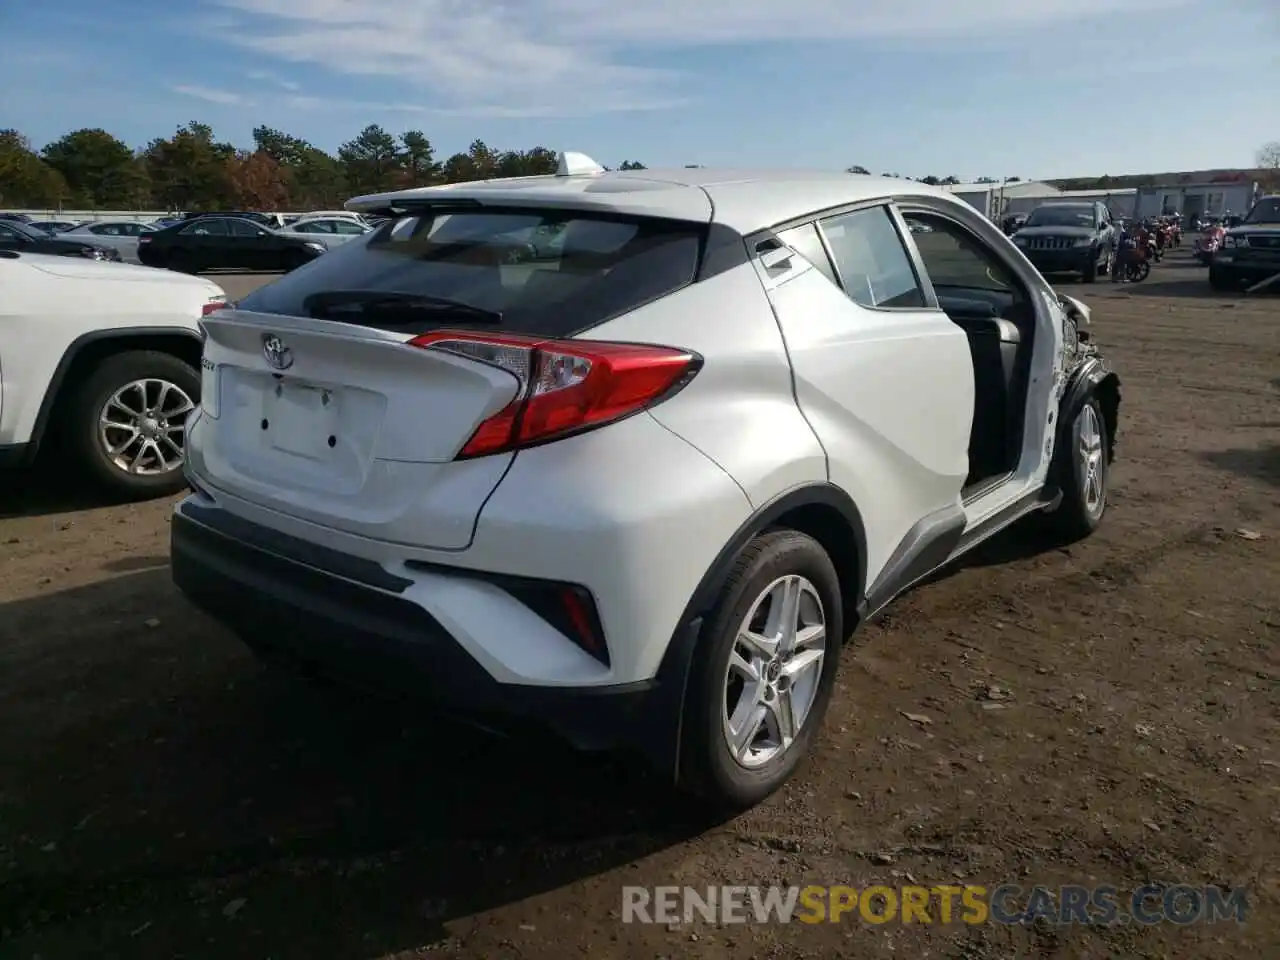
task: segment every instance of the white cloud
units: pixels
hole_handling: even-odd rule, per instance
[[[990,43],[1121,11],[1162,10],[1189,4],[1193,0],[637,0],[629,5],[614,0],[215,0],[222,6],[253,18],[253,25],[223,37],[278,61],[317,64],[333,72],[398,80],[408,101],[420,95],[457,112],[507,111],[528,116],[530,109],[563,114],[668,107],[687,98],[696,86],[687,75],[643,65],[645,58],[678,48],[731,44],[869,39]]]
[[[285,79],[271,72],[262,70],[253,70],[246,73],[247,78],[253,81],[272,84],[288,91],[295,92],[301,90],[301,85],[296,82]]]
[[[230,91],[195,85],[176,85],[169,88],[175,93],[216,104],[225,105],[251,106],[252,102],[240,94]]]

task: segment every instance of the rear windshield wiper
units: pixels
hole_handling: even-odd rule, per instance
[[[501,312],[478,307],[461,301],[427,295],[378,291],[329,291],[313,294],[303,300],[303,309],[314,319],[375,318],[386,320],[388,316],[420,317],[424,314],[452,316],[472,322],[499,324],[504,320]]]

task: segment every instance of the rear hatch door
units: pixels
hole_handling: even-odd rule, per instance
[[[520,382],[505,370],[454,355],[409,346],[410,335],[332,321],[228,310],[205,318],[204,409],[196,455],[214,487],[295,516],[353,533],[443,549],[462,549],[469,545],[478,511],[507,468],[511,454],[454,462],[453,458],[481,423],[515,399]]]

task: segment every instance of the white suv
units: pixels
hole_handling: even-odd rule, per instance
[[[206,319],[203,403],[189,430],[188,474],[195,492],[178,505],[172,526],[172,571],[179,588],[259,652],[358,683],[401,689],[470,715],[547,723],[585,749],[634,745],[681,784],[723,805],[750,806],[780,786],[812,743],[831,694],[842,642],[860,623],[933,570],[1019,518],[1042,511],[1065,536],[1085,536],[1101,521],[1119,404],[1118,382],[1080,329],[1088,308],[1056,294],[999,229],[949,194],[916,183],[850,175],[719,173],[709,170],[609,172],[571,153],[554,176],[471,183],[358,198],[349,208],[389,216],[390,222]],[[539,231],[562,237],[553,248],[530,244]]]
[[[226,302],[222,289],[207,280],[142,267],[59,256],[0,251],[0,465],[28,463],[44,445],[59,445],[85,480],[114,497],[132,499],[172,494],[185,488],[182,465],[186,421],[199,399],[200,318]]]

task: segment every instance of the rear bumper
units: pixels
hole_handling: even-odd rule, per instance
[[[309,546],[251,524],[238,523],[234,530],[216,529],[200,511],[180,504],[171,524],[171,559],[174,582],[187,598],[258,651],[353,686],[429,703],[497,728],[531,725],[549,728],[576,747],[586,749],[636,748],[661,768],[674,769],[676,717],[683,688],[683,671],[640,683],[591,687],[515,685],[497,681],[428,612],[396,592],[408,586],[375,564]]]

